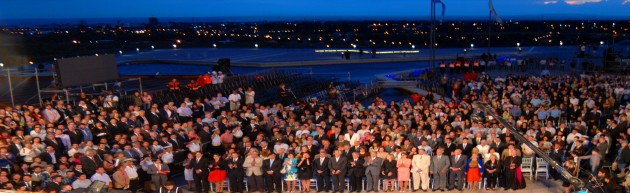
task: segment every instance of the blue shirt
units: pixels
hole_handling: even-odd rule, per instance
[[[538,111],[537,115],[539,120],[546,120],[549,116],[549,112],[542,110],[540,111]]]
[[[561,114],[561,110],[557,109],[554,109],[550,110],[550,116],[556,118],[560,116]]]

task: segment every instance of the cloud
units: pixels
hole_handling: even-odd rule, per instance
[[[630,3],[630,0],[624,0],[622,4],[624,5],[628,3]]]
[[[544,4],[547,5],[551,4],[555,4],[559,1],[552,0],[554,1],[545,1]],[[629,1],[630,1],[630,0],[627,0]]]
[[[582,5],[588,3],[598,3],[602,1],[600,0],[565,0],[564,2],[569,5]],[[627,0],[625,1],[630,1],[628,0]]]

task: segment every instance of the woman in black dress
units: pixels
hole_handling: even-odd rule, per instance
[[[486,190],[490,189],[495,190],[496,188],[497,183],[500,169],[499,162],[497,159],[496,155],[491,155],[489,160],[484,164],[484,169],[485,171],[483,173],[487,179],[487,183]]]
[[[303,152],[302,155],[301,159],[299,160],[297,165],[298,169],[298,178],[302,187],[301,190],[303,192],[310,192],[310,181],[313,177],[313,174],[312,161],[310,157],[309,153]]]
[[[393,192],[395,189],[395,183],[397,179],[397,169],[396,165],[397,163],[392,154],[387,154],[386,160],[384,161],[382,166],[381,173],[382,175],[385,180],[384,189],[387,193],[391,183],[391,190],[389,190],[389,191]]]
[[[563,163],[563,167],[565,168],[567,172],[572,173],[570,174],[575,175],[577,174],[577,170],[576,163],[572,160],[568,160]],[[564,192],[566,193],[570,193],[572,189],[572,186],[568,179],[563,179],[562,185],[564,188]]]

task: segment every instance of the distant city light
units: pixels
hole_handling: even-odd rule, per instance
[[[73,40],[72,43],[77,44],[78,44],[78,41],[77,40]]]
[[[518,42],[516,43],[517,47],[520,47],[520,42]]]
[[[600,41],[600,45],[603,45],[605,43],[602,41]]]
[[[33,61],[29,61],[29,65],[30,63],[31,65],[35,63]]]
[[[217,47],[217,44],[215,44],[211,45],[215,48]]]
[[[155,48],[152,44],[151,47],[151,49],[154,49]]]
[[[356,49],[357,47],[355,44],[351,45],[354,46],[352,47]]]
[[[96,52],[95,56],[99,56],[98,52],[97,54]]]
[[[474,48],[475,45],[474,44],[470,44],[470,47],[473,48]]]
[[[136,51],[140,51],[140,49],[138,48],[136,48]]]
[[[560,46],[563,46],[563,42],[561,41],[559,42]]]
[[[177,45],[175,44],[172,45],[173,48],[177,48]]]
[[[414,49],[417,47],[414,45],[411,46],[413,50]]]
[[[4,67],[4,63],[0,63],[0,67]]]
[[[260,46],[258,44],[254,44],[254,47],[257,48]]]
[[[121,50],[119,50],[119,53],[122,54],[124,52]]]
[[[181,43],[181,40],[177,39],[179,40],[176,40],[176,43],[179,44]]]

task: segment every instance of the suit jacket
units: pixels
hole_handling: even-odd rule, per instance
[[[55,190],[56,192],[60,192],[61,190],[61,184],[58,184],[54,182],[51,182],[47,183],[47,184],[45,189],[48,190]]]
[[[244,158],[239,157],[235,162],[234,159],[228,159],[227,162],[228,166],[230,165],[234,165],[236,167],[232,168],[228,167],[228,170],[227,169],[228,175],[243,175],[245,171],[243,164],[245,160]]]
[[[411,172],[415,172],[419,169],[423,171],[421,172],[429,172],[429,170],[431,163],[431,158],[430,156],[425,154],[426,155],[414,155],[412,158],[412,163]]]
[[[590,154],[592,155],[582,156],[577,157],[580,159],[589,159],[591,168],[592,173],[593,171],[594,173],[596,168],[597,169],[601,163],[602,158],[601,154]]]
[[[323,162],[321,162],[320,158],[316,158],[313,160],[312,160],[314,167],[314,169],[315,171],[319,170],[324,172],[322,173],[328,173],[329,171],[328,164],[329,166],[330,159],[329,157],[325,157]]]
[[[209,161],[205,158],[200,158],[198,162],[196,157],[191,160],[190,167],[192,167],[193,171],[193,174],[197,174],[196,171],[199,170],[202,172],[198,175],[200,175],[203,177],[207,177],[207,176],[209,173],[208,167],[209,165]]]
[[[462,154],[462,155],[459,156],[459,158],[458,160],[456,155],[451,156],[451,165],[450,167],[454,168],[458,168],[462,170],[466,167],[466,165],[468,158],[467,156]]]
[[[468,145],[467,143],[465,148],[463,145],[463,144],[458,145],[458,147],[457,148],[462,150],[462,154],[468,156],[472,153],[472,149],[476,146],[471,145],[473,144],[468,143]]]
[[[371,157],[367,157],[364,163],[365,169],[365,175],[380,175],[380,172],[383,161],[383,159],[379,157],[376,157],[372,160],[372,158]],[[372,162],[370,164],[370,159]]]
[[[150,165],[149,166],[147,170],[147,174],[151,174],[153,176],[151,177],[156,176],[156,177],[161,175],[166,176],[166,174],[158,174],[158,171],[165,172],[170,171],[170,167],[169,169],[168,165],[161,163],[160,165],[160,169],[159,171],[155,163]],[[207,169],[207,166],[206,167]]]
[[[51,164],[53,163],[52,160],[53,159],[51,155],[47,152],[43,152],[40,154],[40,158],[47,163]],[[59,159],[62,155],[56,151],[54,152],[55,158],[55,163],[57,163]]]
[[[454,150],[457,149],[457,145],[453,143],[451,143],[450,146],[448,144],[444,144],[444,155],[450,156],[451,152],[452,152],[456,151]]]
[[[114,188],[120,189],[121,188],[125,188],[125,185],[128,185],[130,180],[129,181],[129,177],[126,175],[122,175],[122,173],[117,171],[112,175],[112,180],[114,184]]]
[[[361,176],[365,175],[365,165],[364,167],[365,160],[362,158],[357,158],[356,164],[353,166],[350,164],[355,161],[353,160],[355,159],[351,158],[348,161],[348,175],[351,176]]]
[[[87,156],[82,156],[80,159],[81,163],[83,167],[83,171],[87,172],[86,173],[91,175],[95,173],[95,172],[98,167],[103,165],[101,160],[95,155],[93,158],[94,158],[94,161]]]
[[[20,150],[17,146],[16,144],[11,144],[9,147],[9,152],[16,156],[19,156],[20,154]],[[47,163],[49,163],[48,161]]]
[[[333,157],[330,158],[330,161],[328,167],[331,172],[335,170],[339,170],[340,172],[339,174],[343,176],[346,174],[348,162],[347,163],[347,158],[343,156],[340,156],[338,161],[337,162],[337,158]]]
[[[616,160],[621,164],[629,164],[630,162],[630,148],[626,147],[624,147],[621,151],[621,153],[619,157],[619,160]]]
[[[283,164],[282,166],[283,160],[277,159],[277,158],[272,161],[271,163],[271,159],[267,159],[262,162],[262,169],[265,175],[269,171],[273,171],[273,174],[270,175],[278,175],[282,174],[279,172],[282,170]]]
[[[28,187],[26,182],[22,182],[18,184],[18,188],[25,187],[26,187],[26,191],[30,192],[37,191],[38,191],[40,186],[40,182],[31,181],[31,185],[29,186]]]
[[[253,158],[249,157],[246,157],[243,163],[243,167],[245,168],[245,175],[248,176],[253,176],[251,175],[259,176],[263,174],[262,168],[263,166],[263,160],[261,157]],[[253,165],[251,164],[254,163]]]
[[[437,156],[437,155],[432,157],[432,163],[431,161],[430,171],[435,173],[442,172],[447,172],[449,167],[450,167],[451,163],[449,159],[449,156],[443,155],[440,157]]]

